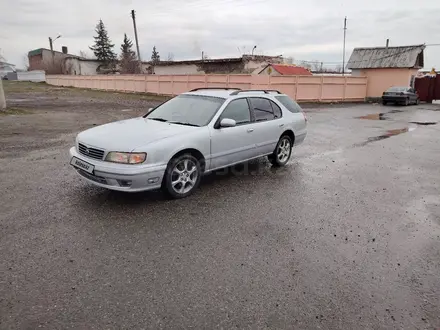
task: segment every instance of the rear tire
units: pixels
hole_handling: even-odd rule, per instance
[[[406,106],[408,106],[410,102],[409,103],[409,98],[406,98],[404,104]]]
[[[162,186],[162,188],[167,195],[172,198],[175,199],[185,198],[194,192],[200,183],[202,172],[200,162],[192,154],[184,154],[170,160],[164,175]]]
[[[285,166],[289,160],[291,156],[293,144],[292,140],[288,135],[284,135],[280,137],[280,138],[273,153],[274,154],[268,155],[268,159],[273,165],[274,166],[278,167]]]
[[[419,105],[420,104],[420,100],[418,97],[416,100],[416,105]]]

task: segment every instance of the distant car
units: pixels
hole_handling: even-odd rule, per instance
[[[420,100],[418,95],[414,88],[408,87],[391,87],[383,93],[382,100],[383,105],[390,103],[397,103],[406,105],[413,104],[419,104]]]
[[[292,147],[303,142],[306,136],[307,119],[299,105],[288,96],[276,91],[264,91],[224,89],[216,89],[197,89],[180,95],[158,106],[142,117],[116,122],[92,128],[78,134],[75,147],[70,148],[71,164],[83,178],[92,184],[114,190],[132,192],[162,188],[174,198],[187,197],[199,185],[202,174],[267,155],[270,162],[276,166],[284,166],[290,160]]]

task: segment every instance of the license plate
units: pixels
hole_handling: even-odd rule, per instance
[[[88,163],[75,157],[72,157],[70,164],[76,168],[83,170],[91,174],[93,174],[94,169],[94,165]]]

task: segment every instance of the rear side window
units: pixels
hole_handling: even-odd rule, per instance
[[[295,113],[302,112],[302,110],[300,106],[293,100],[290,97],[286,96],[275,96],[276,99],[287,108],[290,112]]]
[[[281,118],[282,116],[281,108],[275,103],[271,101],[270,102],[271,104],[273,109],[275,118]]]
[[[251,119],[250,114],[249,106],[247,100],[244,98],[240,99],[234,100],[228,104],[220,117],[220,120],[224,118],[227,118],[235,120],[237,124],[242,124],[249,123]]]
[[[254,111],[255,119],[257,122],[260,121],[271,120],[275,118],[274,111],[271,104],[269,100],[264,98],[249,98],[251,104]]]

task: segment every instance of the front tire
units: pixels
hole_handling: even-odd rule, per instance
[[[193,193],[195,189],[199,186],[202,174],[200,162],[192,154],[184,154],[174,158],[169,162],[164,177],[162,188],[171,198],[178,199],[186,197]]]
[[[268,158],[271,163],[275,166],[278,167],[285,166],[289,160],[290,159],[293,145],[292,139],[287,135],[283,135],[279,140],[273,153]]]
[[[387,101],[383,100],[382,103],[384,106],[387,105]]]
[[[408,106],[410,102],[409,103],[409,98],[406,98],[404,104],[406,106]]]
[[[416,100],[416,105],[419,105],[420,104],[420,100],[418,97]]]

